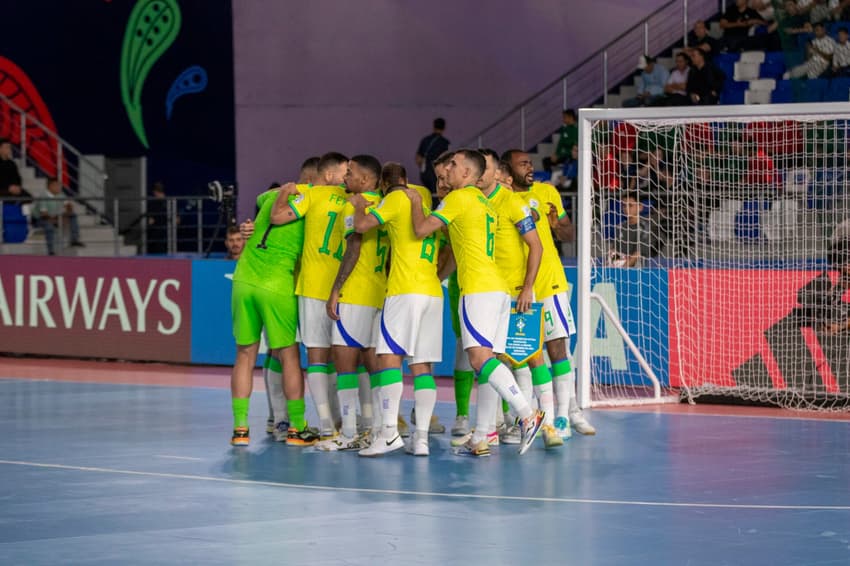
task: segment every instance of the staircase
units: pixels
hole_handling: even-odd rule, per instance
[[[64,244],[60,247],[58,233],[56,245],[57,255],[84,257],[95,257],[134,256],[138,254],[137,246],[125,245],[123,236],[118,235],[116,248],[116,236],[113,226],[102,220],[101,214],[88,210],[79,204],[75,204],[80,228],[80,239],[86,247],[68,247],[69,240],[67,227],[64,227]],[[27,240],[20,243],[0,243],[0,253],[7,255],[47,255],[47,248],[43,230],[30,224]],[[21,160],[18,160],[19,171],[22,179],[22,186],[35,197],[41,196],[47,193],[47,178],[37,175],[35,168],[22,165]],[[24,205],[26,214],[31,205]]]

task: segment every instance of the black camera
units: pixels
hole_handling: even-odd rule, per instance
[[[209,196],[212,201],[218,204],[220,213],[227,226],[234,225],[236,222],[235,214],[236,194],[235,184],[223,184],[217,180],[208,183]]]

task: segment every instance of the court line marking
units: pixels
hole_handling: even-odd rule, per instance
[[[154,457],[166,459],[182,460],[189,461],[203,461],[203,458],[191,457],[180,456],[170,455],[155,454]]]
[[[498,501],[513,501],[537,503],[566,503],[623,506],[682,508],[752,510],[782,510],[805,511],[819,510],[828,511],[850,511],[850,506],[820,505],[771,505],[640,501],[516,496],[454,493],[328,486],[318,486],[256,480],[248,480],[198,475],[161,472],[150,472],[109,468],[81,466],[10,460],[0,460],[0,465],[9,465],[49,469],[174,479],[191,480],[231,484],[332,492],[359,493],[381,495],[426,497],[452,499],[468,499]]]

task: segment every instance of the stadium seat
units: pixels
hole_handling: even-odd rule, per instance
[[[778,62],[766,61],[760,65],[759,77],[764,78],[781,79],[786,69],[784,62]]]
[[[23,242],[27,239],[28,233],[28,218],[23,214],[21,205],[14,203],[8,202],[3,204],[2,215],[3,213],[3,227],[2,234],[3,242],[8,243],[18,243]]]
[[[770,204],[770,208],[761,215],[762,226],[761,227],[766,239],[774,241],[791,240],[797,237],[797,228],[798,206],[796,201],[783,199],[774,201]]]
[[[824,99],[826,101],[847,102],[850,98],[850,77],[838,77],[831,80]]]
[[[829,83],[827,79],[816,78],[818,79],[806,79],[798,80],[792,87],[797,93],[796,99],[800,102],[819,102],[823,101],[824,95]]]
[[[748,82],[733,81],[726,81],[723,91],[721,92],[720,103],[723,104],[744,104],[745,94],[744,94],[748,87]]]
[[[798,196],[807,194],[810,180],[810,176],[809,169],[790,169],[785,173],[784,184],[784,191],[787,196],[799,195]]]
[[[777,80],[775,88],[771,94],[771,103],[788,103],[793,102],[793,88],[790,80]]]
[[[743,207],[735,216],[735,236],[740,239],[749,240],[759,239],[761,235],[760,223],[763,212],[767,207],[768,203],[760,200],[748,200],[743,203]]]
[[[784,52],[780,51],[766,51],[765,56],[764,63],[769,64],[778,64],[785,65],[785,56]]]
[[[735,220],[737,215],[743,206],[743,202],[739,200],[724,200],[719,209],[712,210],[709,216],[708,227],[709,237],[712,242],[720,242],[732,240],[734,238]]]

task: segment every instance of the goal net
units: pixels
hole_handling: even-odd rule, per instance
[[[686,400],[759,403],[799,409],[850,410],[850,160],[850,108],[845,104],[794,104],[790,105],[640,109],[592,109],[580,111],[578,350],[579,393],[583,405],[651,403],[677,397]]]

